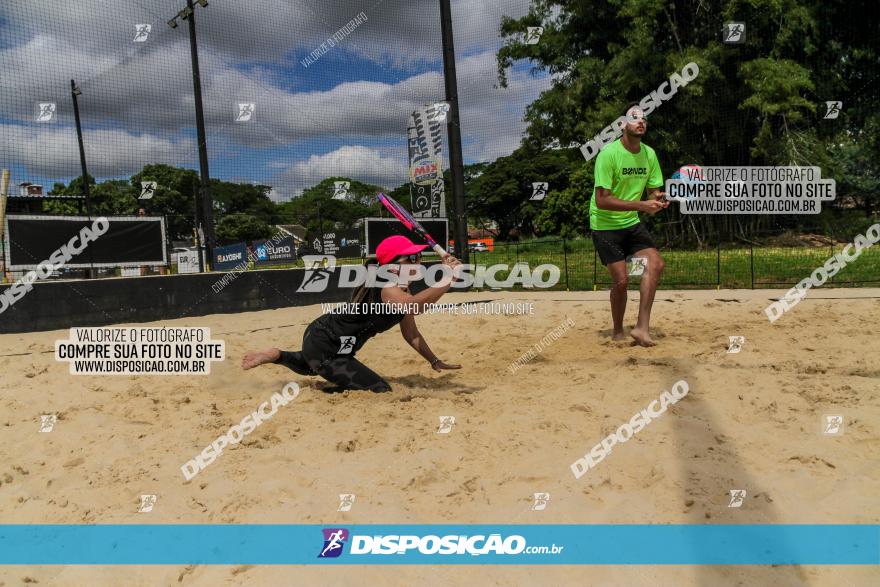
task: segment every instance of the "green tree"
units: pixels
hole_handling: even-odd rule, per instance
[[[89,176],[89,186],[91,210],[93,215],[125,215],[134,214],[137,210],[135,203],[136,195],[127,180],[110,179],[97,184],[93,177]],[[87,212],[86,202],[50,201],[44,202],[44,209],[47,213],[62,215],[75,215]],[[50,192],[53,195],[76,196],[84,196],[82,175],[73,179],[70,184],[66,186],[60,182],[56,182]]]
[[[399,186],[388,193],[389,196],[398,202],[410,212],[412,209],[411,184],[412,183],[408,182]],[[380,212],[385,213],[381,209]]]
[[[559,235],[565,238],[575,238],[584,234],[588,225],[589,206],[593,185],[593,169],[582,166],[571,174],[569,185],[563,189],[550,191],[534,221],[537,231],[542,234],[551,235]]]
[[[378,215],[379,205],[375,197],[384,188],[343,177],[332,177],[323,180],[317,184],[303,191],[302,195],[277,206],[277,214],[285,222],[305,225],[309,233],[339,229],[353,228],[362,218]],[[350,184],[347,196],[340,199],[333,199],[336,181],[346,181]]]
[[[268,195],[271,190],[271,186],[229,182],[218,180],[211,181],[214,204],[215,216],[222,217],[227,214],[247,214],[255,217],[268,224],[275,224],[279,219],[278,212],[276,206],[270,199]]]
[[[722,165],[816,165],[835,170],[831,149],[837,144],[846,143],[854,150],[849,160],[857,160],[880,142],[877,125],[864,124],[875,115],[878,60],[876,37],[877,7],[866,0],[842,3],[819,0],[723,0],[697,5],[685,0],[533,0],[527,14],[519,19],[504,18],[500,32],[506,43],[496,55],[501,86],[507,84],[507,72],[518,60],[529,60],[533,71],[551,75],[551,87],[527,108],[525,117],[528,127],[524,143],[537,151],[553,144],[584,143],[616,119],[627,102],[640,100],[690,61],[699,65],[699,76],[649,115],[648,144],[656,148],[666,176],[683,164]],[[669,214],[668,232],[690,230],[698,238],[710,230],[732,230],[734,224],[752,229],[771,224],[772,217],[702,216],[685,220],[675,211]],[[724,45],[719,34],[727,21],[744,21],[747,26],[744,45]],[[826,100],[842,100],[845,110],[837,122],[822,120]],[[537,44],[524,44],[524,34],[528,26],[543,26],[544,31]]]
[[[504,240],[513,235],[529,235],[542,234],[547,229],[554,226],[569,225],[573,231],[578,223],[583,227],[583,220],[574,217],[536,224],[536,219],[548,203],[569,187],[571,174],[582,164],[583,159],[577,149],[556,149],[536,151],[529,145],[524,145],[509,156],[499,158],[492,163],[472,169],[472,177],[466,186],[468,213],[469,218],[493,222],[497,227],[497,238]],[[544,200],[532,201],[533,183],[544,182],[549,183],[547,195]]]
[[[216,225],[216,236],[220,244],[231,244],[239,242],[256,240],[270,237],[273,230],[271,226],[259,218],[249,214],[243,213],[236,213],[223,216]]]
[[[153,197],[147,200],[134,199],[135,211],[139,208],[144,208],[147,215],[164,215],[170,239],[191,239],[195,225],[196,195],[199,184],[198,174],[193,170],[162,164],[145,165],[142,170],[131,177],[130,181],[135,199],[141,195],[141,181],[155,181],[157,185]]]

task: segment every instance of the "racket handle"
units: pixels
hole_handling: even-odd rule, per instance
[[[434,243],[432,247],[433,249],[441,258],[447,256],[448,254],[446,250],[438,244]]]

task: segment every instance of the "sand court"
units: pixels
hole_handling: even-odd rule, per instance
[[[275,364],[244,372],[238,365],[245,351],[270,346],[297,351],[306,325],[322,311],[316,306],[165,321],[160,326],[210,327],[212,339],[225,341],[226,357],[203,376],[68,375],[67,363],[54,360],[54,340],[67,338],[67,331],[0,336],[0,513],[5,523],[129,524],[289,523],[294,524],[489,523],[528,524],[843,524],[880,522],[880,381],[874,325],[880,323],[880,289],[819,289],[771,325],[763,310],[781,291],[660,291],[654,308],[654,348],[611,342],[607,292],[488,292],[448,295],[443,303],[488,303],[531,308],[532,312],[449,312],[418,316],[419,326],[437,355],[464,368],[436,374],[393,329],[367,344],[357,357],[392,383],[392,392],[324,393],[317,377],[303,377]],[[124,567],[131,585],[285,584],[293,577],[306,583],[390,585],[417,581],[449,585],[522,583],[539,580],[559,585],[752,584],[802,585],[869,584],[876,567],[583,566],[503,567],[316,567],[171,565]],[[187,481],[180,467],[292,381],[302,392]],[[681,379],[688,383],[688,393],[577,479],[572,464]],[[45,584],[97,584],[115,575],[114,567],[28,566],[0,570],[10,586],[28,577]],[[840,433],[822,433],[826,415],[843,416]],[[40,432],[41,415],[57,415],[51,432]],[[142,495],[157,496],[150,512],[139,512]],[[731,335],[744,337],[739,353],[728,353]],[[546,508],[534,510],[535,493],[549,493]],[[745,490],[740,507],[730,507],[731,490]],[[541,348],[512,371],[509,367],[538,343]],[[338,511],[342,494],[355,495],[349,511]],[[636,292],[632,292],[626,325],[634,323]],[[555,338],[544,338],[567,321],[574,323]]]

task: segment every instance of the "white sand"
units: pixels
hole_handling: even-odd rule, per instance
[[[243,373],[238,364],[245,350],[270,346],[298,350],[305,325],[321,312],[318,306],[176,320],[154,325],[211,327],[213,338],[224,338],[229,359],[213,365],[210,376],[73,376],[54,358],[53,343],[67,331],[0,336],[0,514],[4,523],[700,523],[880,523],[880,365],[876,329],[880,321],[880,289],[829,290],[823,287],[771,326],[762,310],[779,291],[660,291],[654,309],[656,347],[648,349],[610,342],[607,292],[449,294],[442,302],[485,300],[535,302],[532,316],[421,315],[417,322],[437,355],[465,368],[438,375],[406,345],[395,329],[368,343],[358,357],[392,382],[393,392],[326,394],[313,387],[316,382],[274,365]],[[877,585],[877,567],[489,566],[250,567],[177,565],[123,567],[25,566],[0,568],[0,585],[17,585],[29,577],[44,585],[445,585]],[[300,396],[188,483],[179,467],[290,380],[304,387]],[[690,395],[578,480],[568,465],[681,378],[689,382]],[[505,368],[569,316],[575,326],[512,376]],[[820,435],[820,419],[831,412],[845,415],[845,433],[836,437]],[[40,414],[60,414],[54,432],[38,433]],[[136,513],[140,494],[158,495],[153,513]],[[747,489],[744,507],[727,508],[729,489]],[[530,512],[533,492],[551,493],[548,509]],[[337,513],[339,493],[357,494],[352,512]],[[725,353],[729,335],[746,336],[741,354]],[[457,418],[451,434],[437,435],[439,415]],[[632,294],[626,324],[634,323],[637,294]]]

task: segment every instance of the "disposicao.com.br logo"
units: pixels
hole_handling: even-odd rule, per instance
[[[405,555],[409,554],[434,555],[464,555],[479,556],[483,555],[560,554],[565,546],[553,544],[548,546],[528,546],[523,536],[515,534],[504,537],[500,534],[479,535],[350,535],[347,528],[323,528],[323,546],[317,558],[337,558],[342,554],[346,543],[350,543],[349,555]]]
[[[512,266],[507,264],[479,265],[463,264],[454,269],[439,263],[427,266],[419,264],[357,265],[345,265],[337,266],[335,257],[331,255],[312,256],[304,254],[303,258],[306,268],[303,279],[296,292],[301,293],[318,293],[326,290],[330,282],[330,277],[337,269],[339,273],[338,288],[354,288],[365,284],[370,287],[388,287],[423,280],[430,288],[451,281],[452,288],[468,288],[472,287],[509,288],[516,286],[527,288],[551,288],[559,282],[561,271],[555,264],[541,264],[532,269],[526,262],[518,262]],[[507,274],[506,278],[499,278],[498,274]]]

